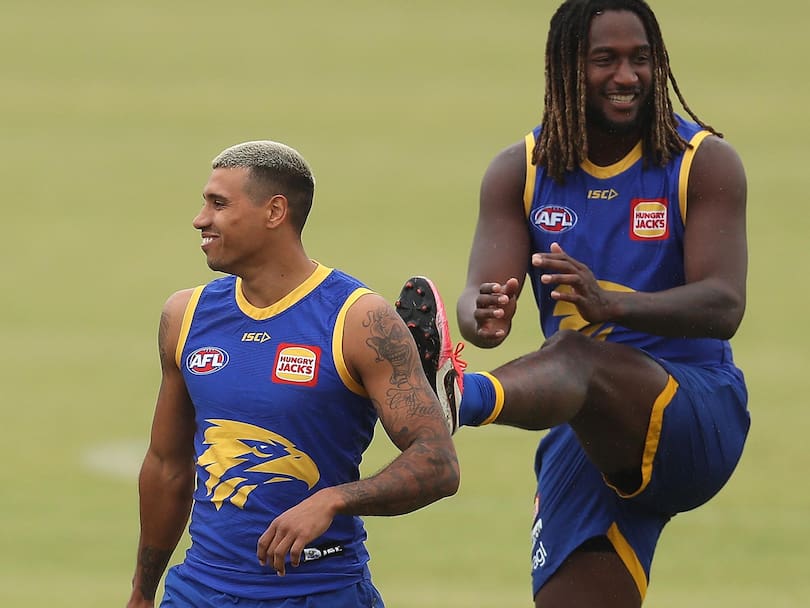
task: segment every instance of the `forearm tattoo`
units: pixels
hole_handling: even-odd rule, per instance
[[[140,555],[141,576],[139,585],[142,596],[148,600],[154,600],[157,588],[164,571],[172,554],[172,550],[159,549],[147,546],[142,548]]]

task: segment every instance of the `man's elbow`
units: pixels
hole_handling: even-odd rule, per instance
[[[439,498],[443,498],[452,496],[456,494],[460,486],[460,471],[457,457],[453,456],[448,458],[444,467],[445,473],[441,476],[442,481],[438,489],[440,494]]]
[[[712,337],[723,340],[729,340],[735,335],[741,324],[745,313],[745,303],[744,299],[734,301],[730,301],[719,310],[712,328]]]

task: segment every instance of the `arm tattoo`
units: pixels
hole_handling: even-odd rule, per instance
[[[411,339],[395,321],[393,313],[387,307],[381,306],[377,310],[368,312],[367,320],[362,323],[364,327],[369,328],[371,335],[365,342],[377,352],[376,361],[380,362],[387,359],[393,368],[391,379],[391,385],[400,386],[407,384],[409,379],[409,370],[412,365],[410,354],[406,340]]]
[[[159,582],[171,556],[173,551],[146,546],[141,550],[140,557],[141,574],[140,589],[141,593],[146,600],[154,600]]]
[[[345,512],[360,515],[376,515],[387,516],[403,514],[420,508],[446,495],[442,488],[457,484],[458,461],[451,444],[447,445],[434,441],[413,443],[409,448],[410,457],[396,459],[377,475],[353,483],[341,485],[340,490],[350,508]],[[396,437],[392,437],[396,445]]]
[[[388,361],[392,367],[390,379],[391,388],[386,393],[388,407],[392,409],[406,408],[411,416],[435,415],[434,410],[429,400],[424,400],[411,381],[411,373],[422,373],[422,369],[413,358],[411,344],[412,339],[409,333],[404,329],[400,320],[388,306],[381,306],[373,311],[369,311],[363,326],[369,329],[371,335],[365,343],[376,352],[376,362]]]
[[[391,369],[384,393],[378,388],[369,397],[381,415],[386,415],[385,428],[392,441],[403,453],[377,474],[368,478],[338,486],[346,505],[345,514],[366,515],[395,515],[413,511],[454,492],[458,486],[458,464],[453,445],[440,419],[439,404],[426,379],[409,331],[390,306],[382,305],[367,313],[362,325],[367,332],[364,343],[376,354],[375,362],[383,365],[375,371],[375,382],[385,382],[385,374]]]
[[[161,362],[164,362],[167,355],[165,341],[166,343],[169,327],[169,314],[164,310],[161,314],[158,335],[158,342],[159,354]]]

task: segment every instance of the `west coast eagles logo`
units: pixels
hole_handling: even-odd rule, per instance
[[[205,485],[208,497],[219,510],[225,500],[240,508],[243,508],[250,493],[261,484],[301,481],[310,489],[320,480],[319,470],[311,458],[283,436],[257,426],[232,420],[210,419],[211,426],[204,432],[204,444],[210,446],[199,457],[197,464],[205,469],[209,475]]]

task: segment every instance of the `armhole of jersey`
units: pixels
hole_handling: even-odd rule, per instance
[[[525,136],[526,158],[526,175],[523,198],[524,202],[524,209],[527,219],[529,216],[533,200],[536,178],[536,171],[532,162],[533,152],[535,145],[535,138],[533,132],[531,132]]]
[[[343,341],[346,316],[350,307],[362,296],[373,292],[366,288],[358,288],[348,296],[338,314],[333,332],[332,344],[333,358],[337,372],[345,385],[349,390],[363,397],[369,396],[363,386],[354,379],[349,372],[343,354]]]
[[[189,301],[186,307],[182,321],[175,354],[176,363],[179,369],[182,369],[181,362],[183,349],[188,335],[195,310],[202,292],[205,286],[202,285],[195,288],[192,293]]]
[[[680,168],[678,189],[679,195],[679,206],[682,222],[685,226],[687,211],[687,191],[689,174],[696,151],[700,144],[707,136],[711,134],[709,131],[703,130],[695,134],[689,143],[691,147],[688,147],[684,153]]]

